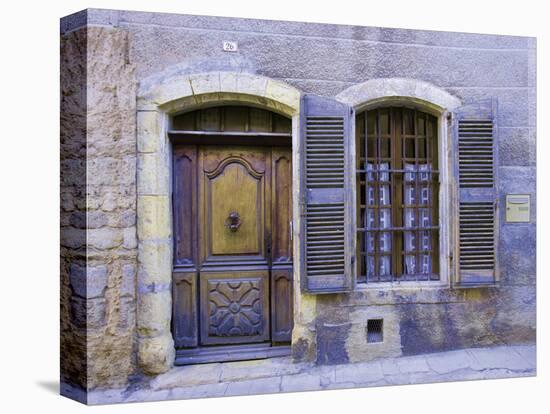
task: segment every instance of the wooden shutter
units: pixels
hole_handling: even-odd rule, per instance
[[[302,216],[303,252],[301,285],[303,290],[312,293],[330,293],[347,292],[353,288],[351,236],[350,220],[353,215],[352,191],[353,179],[353,169],[351,130],[352,109],[348,106],[330,99],[313,95],[303,95],[302,100],[301,139],[301,157],[302,181],[301,208]]]
[[[458,263],[457,284],[461,286],[493,285],[497,280],[497,231],[498,227],[496,174],[497,170],[496,119],[496,103],[493,99],[465,105],[457,112],[455,149],[457,154],[458,190]]]

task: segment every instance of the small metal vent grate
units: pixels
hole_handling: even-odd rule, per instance
[[[308,188],[344,188],[344,117],[330,117],[308,116],[306,122],[306,184]]]
[[[383,319],[371,319],[367,321],[367,343],[374,343],[383,342]]]
[[[495,249],[494,236],[494,227],[495,215],[494,204],[490,202],[462,202],[460,205],[459,217],[460,227],[460,266],[461,270],[475,271],[480,270],[492,270],[494,267]]]
[[[458,141],[459,151],[459,182],[461,188],[480,187],[493,187],[494,183],[493,140],[493,123],[491,119],[481,120],[472,120],[464,119],[459,121]]]

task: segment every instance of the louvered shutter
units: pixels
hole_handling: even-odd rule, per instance
[[[303,252],[301,286],[303,290],[312,293],[334,293],[350,291],[353,287],[350,219],[353,213],[352,192],[352,169],[354,164],[351,158],[351,126],[352,112],[351,107],[330,99],[313,95],[304,95],[302,99],[301,144],[302,193],[301,198],[303,246]]]
[[[496,231],[498,227],[496,173],[497,169],[496,120],[496,100],[488,100],[462,106],[456,114],[456,148],[458,156],[458,213],[458,273],[456,283],[461,286],[493,285],[497,279],[497,248]]]

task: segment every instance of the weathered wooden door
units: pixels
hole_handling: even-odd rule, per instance
[[[199,235],[202,267],[200,271],[200,332],[202,345],[261,342],[269,339],[269,274],[270,238],[271,172],[268,152],[264,148],[230,149],[211,147],[203,147],[200,152],[199,183],[200,198],[199,219],[200,226]]]
[[[174,148],[174,193],[175,251],[189,240],[194,240],[196,263],[193,274],[186,272],[192,280],[186,293],[178,286],[181,279],[177,265],[174,270],[174,326],[179,363],[202,362],[217,360],[257,358],[281,353],[285,347],[273,346],[289,343],[292,327],[291,177],[291,152],[289,148],[237,146],[187,146]],[[187,212],[179,206],[189,200]],[[184,340],[178,341],[178,333],[183,333]],[[183,158],[186,168],[178,168]]]

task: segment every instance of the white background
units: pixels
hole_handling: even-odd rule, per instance
[[[388,413],[398,411],[432,413],[524,413],[549,412],[548,325],[548,263],[543,260],[548,254],[548,222],[545,217],[548,194],[548,138],[548,98],[549,42],[549,11],[544,9],[544,1],[475,1],[465,0],[443,1],[396,0],[375,2],[279,0],[273,1],[217,0],[169,1],[165,0],[83,1],[41,1],[5,0],[1,8],[0,115],[0,393],[1,412],[110,413],[164,412],[169,413],[249,412],[272,413]],[[87,408],[57,395],[59,368],[58,334],[59,300],[59,224],[58,219],[59,195],[59,61],[58,18],[87,7],[106,8],[318,22],[390,27],[536,36],[538,40],[538,226],[538,339],[539,373],[537,378],[404,386],[200,400],[145,403]]]

